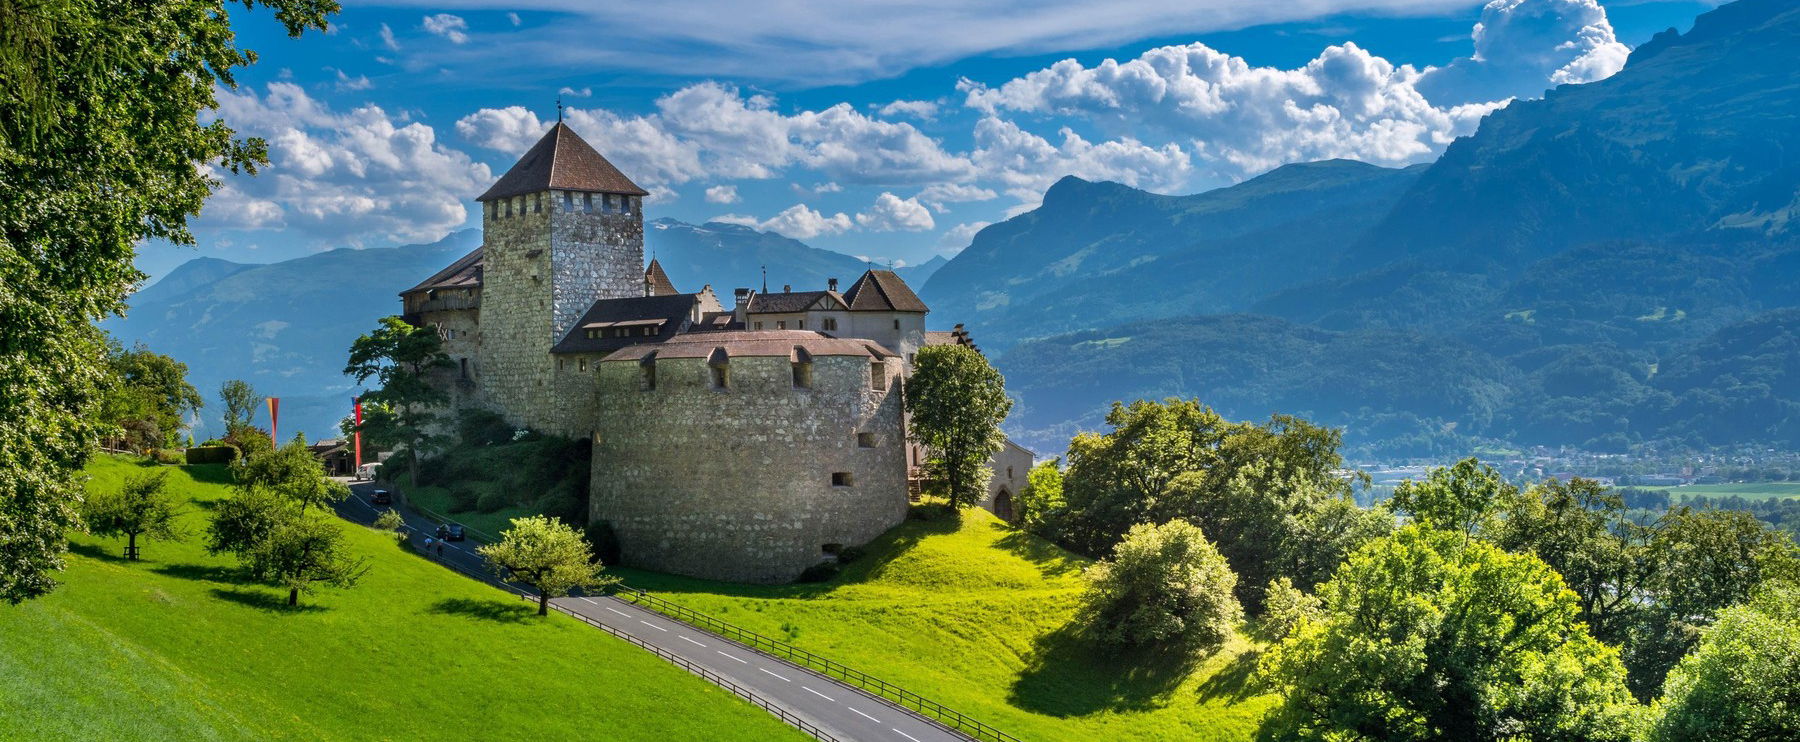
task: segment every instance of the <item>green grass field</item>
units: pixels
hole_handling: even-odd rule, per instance
[[[1248,642],[1238,638],[1213,655],[1121,654],[1094,647],[1068,630],[1086,561],[1002,523],[983,510],[929,521],[910,521],[882,537],[833,581],[812,585],[750,586],[711,582],[617,569],[632,585],[760,633],[782,639],[899,684],[1027,740],[1248,740],[1273,698],[1255,695],[1248,682],[1256,655]]]
[[[1753,482],[1751,483],[1734,483],[1707,485],[1691,485],[1675,487],[1646,487],[1642,489],[1661,490],[1682,498],[1699,497],[1708,497],[1719,498],[1737,496],[1750,500],[1795,498],[1800,496],[1800,482]]]
[[[50,596],[15,606],[0,604],[0,740],[190,740],[515,739],[750,740],[806,738],[749,704],[609,635],[561,616],[539,619],[519,600],[402,551],[385,535],[345,523],[350,543],[373,567],[360,586],[305,596],[298,611],[284,607],[285,591],[240,581],[230,557],[208,557],[199,546],[207,507],[227,492],[223,467],[172,468],[171,484],[192,501],[183,520],[190,534],[186,543],[148,543],[141,563],[121,560],[121,542],[77,535],[62,586]],[[115,487],[140,464],[103,457],[90,466],[91,489]]]

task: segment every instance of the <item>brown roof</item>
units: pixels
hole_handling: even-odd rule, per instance
[[[596,300],[562,340],[551,349],[551,353],[606,353],[634,343],[653,342],[670,338],[683,330],[698,299],[697,294],[677,294],[673,295]],[[653,327],[653,335],[646,337],[638,333],[642,327]],[[601,337],[591,338],[586,335],[589,329],[598,330]],[[617,337],[614,329],[625,329],[629,336]]]
[[[404,295],[434,289],[480,287],[482,280],[482,248],[477,248],[412,288],[400,293]]]
[[[892,358],[893,354],[872,341],[833,338],[817,332],[793,330],[735,331],[682,334],[661,342],[644,343],[622,348],[605,357],[602,361],[640,361],[653,352],[657,359],[680,358],[712,359],[721,348],[725,357],[795,357],[796,348],[812,356],[852,356],[874,358]]]
[[[746,311],[753,314],[802,312],[809,309],[822,300],[826,302],[829,309],[847,309],[848,305],[843,296],[833,291],[805,291],[801,292],[774,292],[753,294]]]
[[[843,296],[852,311],[892,311],[925,313],[929,311],[925,305],[896,273],[886,270],[868,270]]]
[[[552,189],[563,190],[648,195],[567,126],[559,121],[535,144],[491,187],[476,200],[482,202]]]
[[[673,295],[679,293],[657,260],[653,258],[645,272],[646,295],[653,296]]]

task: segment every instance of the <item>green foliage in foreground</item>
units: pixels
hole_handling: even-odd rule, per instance
[[[1653,742],[1749,742],[1755,740],[1800,739],[1800,587],[1789,582],[1770,585],[1751,604],[1725,609],[1697,646],[1670,674],[1650,737]]]
[[[1642,712],[1625,685],[1625,670],[1616,650],[1593,639],[1581,619],[1576,597],[1553,570],[1537,557],[1507,553],[1464,532],[1413,525],[1359,549],[1321,590],[1324,605],[1316,617],[1302,619],[1291,635],[1268,654],[1263,676],[1284,697],[1261,736],[1270,740],[1631,740]]]
[[[452,734],[473,739],[492,739],[757,740],[806,739],[771,716],[651,655],[564,616],[534,619],[529,604],[398,549],[386,534],[343,523],[346,548],[370,561],[370,571],[356,591],[325,590],[309,605],[289,610],[276,589],[244,582],[228,557],[209,557],[197,542],[160,544],[141,562],[125,562],[113,543],[76,535],[63,590],[22,606],[0,606],[0,739],[167,740],[318,740],[415,739]],[[228,495],[228,474],[221,466],[170,468],[169,489],[191,503],[181,517],[186,529],[200,531],[206,513]],[[110,491],[144,468],[135,462],[100,457],[89,467],[91,491]]]
[[[1026,740],[1089,742],[1096,740],[1249,740],[1272,699],[1258,694],[1246,683],[1256,658],[1252,644],[1236,634],[1215,651],[1119,650],[1080,636],[1074,623],[1088,561],[1002,523],[984,510],[969,509],[954,517],[907,521],[869,545],[864,556],[824,583],[751,587],[612,568],[626,583],[769,636],[777,637],[915,690]]]
[[[1135,525],[1115,548],[1112,556],[1087,570],[1088,589],[1082,596],[1081,620],[1090,635],[1105,642],[1130,646],[1149,646],[1172,641],[1177,645],[1188,642],[1204,647],[1214,647],[1229,638],[1243,614],[1235,595],[1236,577],[1212,543],[1192,524],[1178,520],[1159,525],[1143,524]]]

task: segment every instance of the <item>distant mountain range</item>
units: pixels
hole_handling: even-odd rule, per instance
[[[1748,444],[1800,445],[1800,346],[1793,307],[1800,304],[1800,87],[1792,79],[1800,54],[1800,6],[1781,0],[1743,0],[1703,14],[1688,34],[1665,32],[1635,51],[1624,70],[1603,82],[1554,89],[1543,100],[1518,102],[1494,114],[1431,165],[1392,171],[1344,161],[1288,166],[1229,188],[1191,196],[1160,196],[1118,185],[1066,179],[1047,192],[1042,208],[985,229],[920,292],[931,305],[968,318],[978,343],[993,351],[1020,403],[1012,425],[1027,441],[1056,452],[1074,430],[1096,427],[1112,399],[1196,395],[1241,418],[1291,410],[1346,427],[1347,439],[1364,450],[1396,455],[1465,451],[1484,443],[1569,444],[1610,451],[1650,442],[1703,447]]]
[[[1689,33],[1664,32],[1635,51],[1623,71],[1604,81],[1557,90],[1496,112],[1434,163],[1397,170],[1342,160],[1289,165],[1230,187],[1184,197],[1152,194],[1118,184],[1064,178],[1047,191],[1039,208],[983,229],[957,257],[900,271],[932,308],[932,327],[964,322],[1004,373],[1019,403],[1008,429],[1044,454],[1060,451],[1074,431],[1096,427],[1111,401],[1193,395],[1240,419],[1290,411],[1343,427],[1354,450],[1388,457],[1455,454],[1490,445],[1572,445],[1606,451],[1638,446],[1800,445],[1800,84],[1800,7],[1788,0],[1741,0],[1701,15]],[[285,398],[284,411],[311,435],[329,433],[352,393],[338,372],[349,340],[398,307],[395,294],[473,247],[479,236],[461,232],[431,246],[327,253],[265,267],[195,259],[133,298],[131,316],[110,324],[114,332],[185,360],[208,396],[224,378],[241,377]],[[682,291],[709,284],[727,300],[735,287],[780,286],[820,288],[828,278],[852,279],[867,266],[860,260],[740,225],[649,222],[646,243]]]
[[[431,244],[364,250],[340,249],[272,264],[244,264],[212,258],[194,258],[130,297],[127,315],[102,325],[125,343],[142,342],[189,365],[191,381],[210,402],[226,379],[245,379],[265,395],[282,397],[281,435],[302,431],[312,438],[334,436],[357,391],[341,372],[352,340],[374,327],[376,319],[400,311],[398,294],[478,246],[479,230],[464,230]],[[762,266],[767,266],[770,287],[824,288],[829,278],[840,278],[845,289],[869,266],[862,260],[742,226],[716,223],[696,225],[660,218],[646,225],[646,242],[680,291],[696,291],[709,283],[728,305],[735,287],[760,287]],[[941,258],[897,271],[914,286],[922,285],[945,260]],[[203,409],[196,432],[200,438],[219,431],[217,409]]]

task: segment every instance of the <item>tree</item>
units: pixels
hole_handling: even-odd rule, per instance
[[[128,538],[126,554],[129,559],[139,559],[137,544],[138,538],[174,541],[182,537],[175,521],[181,512],[166,491],[167,471],[159,471],[152,474],[128,477],[119,491],[92,495],[84,504],[84,518],[90,531],[98,535],[113,537],[122,535]]]
[[[1229,637],[1242,612],[1233,592],[1237,579],[1219,552],[1197,527],[1180,520],[1159,525],[1141,524],[1132,528],[1110,558],[1090,567],[1084,575],[1087,584],[1077,618],[1096,637],[1107,643],[1132,646],[1145,646],[1173,640],[1213,648]]]
[[[239,428],[246,428],[250,426],[260,399],[258,394],[249,383],[238,379],[231,379],[222,383],[219,392],[219,397],[224,408],[223,421],[228,435]]]
[[[344,588],[353,587],[368,570],[363,559],[352,557],[344,543],[341,526],[328,516],[316,513],[308,515],[290,515],[282,519],[263,541],[249,553],[251,572],[288,590],[288,606],[297,606],[300,593],[311,593],[317,583]]]
[[[947,480],[949,499],[954,507],[971,507],[985,497],[988,481],[987,461],[1003,447],[1005,439],[1000,427],[1013,405],[1006,395],[1003,378],[976,349],[953,345],[920,347],[914,361],[914,371],[905,384],[904,395],[914,437],[937,457]]]
[[[1027,530],[1040,531],[1060,517],[1061,510],[1066,506],[1063,496],[1063,474],[1060,467],[1060,457],[1035,464],[1028,472],[1026,487],[1020,492],[1016,501],[1019,524]]]
[[[1257,627],[1261,635],[1271,641],[1278,642],[1288,637],[1302,622],[1317,619],[1320,611],[1320,602],[1317,597],[1294,586],[1289,578],[1281,577],[1272,581],[1264,590],[1265,608]]]
[[[326,507],[349,496],[350,492],[348,486],[326,477],[321,465],[307,446],[303,438],[297,436],[293,441],[273,451],[250,457],[234,468],[235,486],[240,490],[266,490],[293,504],[301,513],[312,507]]]
[[[1493,469],[1470,457],[1447,468],[1434,468],[1423,481],[1409,480],[1401,483],[1385,505],[1393,511],[1409,515],[1413,521],[1437,528],[1456,531],[1471,536],[1491,530],[1497,513],[1509,503],[1517,501],[1519,492]]]
[[[597,588],[616,583],[618,579],[602,575],[603,566],[593,558],[589,545],[580,532],[560,521],[542,515],[511,519],[511,527],[502,533],[500,542],[477,547],[478,553],[489,561],[503,579],[509,578],[530,586],[540,594],[538,616],[547,615],[549,599],[562,597],[579,588]]]
[[[200,394],[186,381],[187,366],[168,356],[156,353],[139,344],[128,350],[109,340],[108,366],[109,375],[99,413],[102,421],[123,431],[126,444],[138,451],[174,445],[181,430],[187,427],[187,415],[204,405]]]
[[[1716,623],[1705,630],[1696,648],[1668,675],[1649,737],[1652,742],[1751,742],[1761,740],[1800,739],[1800,587],[1792,583],[1768,584],[1752,602],[1721,611]]]
[[[379,417],[386,429],[365,422],[365,430],[374,433],[374,439],[406,443],[409,471],[414,485],[418,482],[420,456],[424,448],[435,440],[428,430],[438,416],[433,410],[448,403],[448,396],[430,381],[428,375],[432,370],[454,366],[442,348],[442,340],[434,328],[414,327],[396,315],[383,318],[375,331],[358,337],[353,343],[344,373],[353,377],[359,385],[372,377],[379,381],[380,387],[364,394],[361,399],[393,414]]]
[[[1630,519],[1622,497],[1593,480],[1574,478],[1567,482],[1551,479],[1510,497],[1503,510],[1501,521],[1490,528],[1492,541],[1510,551],[1534,554],[1558,571],[1579,598],[1583,616],[1597,637],[1615,643],[1623,640],[1625,618],[1642,607],[1648,580],[1654,574],[1654,564],[1648,559],[1647,546],[1653,529]]]
[[[236,46],[231,19],[221,0],[171,0],[149,3],[120,0],[0,0],[0,124],[0,287],[0,459],[0,597],[15,603],[53,590],[81,493],[77,475],[105,428],[94,407],[100,400],[106,349],[93,323],[120,310],[125,293],[144,276],[133,267],[134,248],[147,239],[192,245],[186,219],[199,211],[223,170],[250,171],[267,156],[260,140],[240,141],[216,112],[216,90],[234,87],[233,70],[253,62],[253,54]],[[337,6],[329,0],[272,0],[248,3],[270,7],[291,36],[318,27]]]
[[[1265,657],[1259,670],[1262,680],[1283,697],[1261,729],[1262,739],[1367,740],[1631,740],[1640,711],[1625,687],[1625,671],[1615,651],[1594,639],[1580,620],[1576,600],[1552,569],[1534,556],[1511,554],[1462,532],[1413,524],[1359,549],[1320,590],[1321,611],[1304,619]]]
[[[207,551],[212,554],[235,553],[248,567],[251,563],[251,557],[293,513],[292,507],[270,492],[259,489],[239,492],[218,502],[208,528]]]

